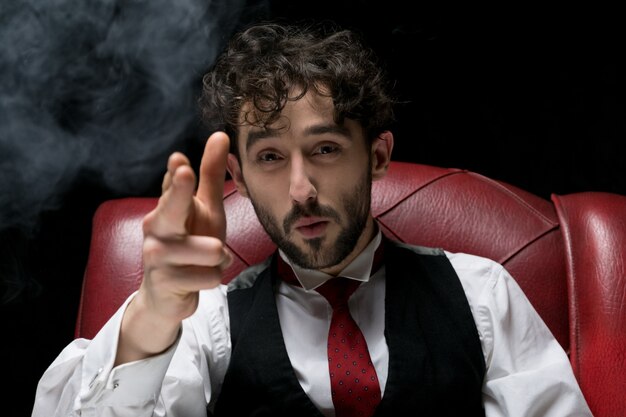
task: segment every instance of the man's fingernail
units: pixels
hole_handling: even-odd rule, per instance
[[[222,263],[222,268],[227,268],[231,265],[232,265],[234,258],[231,252],[226,248],[225,247],[224,254],[224,255]]]

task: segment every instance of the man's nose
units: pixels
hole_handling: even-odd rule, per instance
[[[306,202],[310,199],[314,199],[317,195],[317,191],[310,174],[307,170],[304,161],[300,158],[292,158],[290,174],[290,188],[289,190],[291,199],[295,202],[301,204]]]

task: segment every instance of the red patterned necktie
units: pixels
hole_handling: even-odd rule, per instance
[[[381,399],[380,385],[367,346],[364,336],[351,315],[348,306],[348,299],[361,283],[351,279],[338,277],[330,279],[316,290],[327,299],[333,310],[329,332],[327,346],[332,398],[335,409],[336,417],[344,417],[371,416]]]
[[[376,407],[381,399],[380,384],[368,350],[364,336],[351,315],[348,306],[348,299],[361,283],[352,279],[337,277],[329,280],[316,289],[323,296],[327,299],[333,310],[329,332],[327,345],[331,392],[336,417],[369,417],[373,415]],[[277,255],[277,273],[288,284],[300,286],[292,268]],[[372,267],[372,273],[376,271],[383,265],[385,243],[384,238],[375,252]]]

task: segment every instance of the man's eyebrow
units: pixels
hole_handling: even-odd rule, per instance
[[[343,136],[348,139],[352,139],[350,132],[345,126],[341,126],[336,124],[321,124],[317,125],[313,125],[308,127],[304,130],[304,136],[313,135],[319,135],[327,133],[334,133]]]
[[[315,125],[312,125],[304,129],[303,134],[304,136],[319,135],[330,133],[338,134],[347,139],[352,140],[352,137],[349,130],[344,126],[333,124],[319,124]],[[256,143],[261,140],[271,138],[279,135],[278,130],[277,129],[263,128],[265,129],[253,130],[249,130],[246,145],[246,152]]]
[[[265,128],[264,129],[252,130],[249,131],[246,143],[246,151],[248,151],[254,144],[260,140],[270,138],[275,136],[278,134],[276,130]]]

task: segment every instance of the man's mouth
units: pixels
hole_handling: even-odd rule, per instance
[[[329,223],[329,221],[323,218],[313,217],[303,217],[294,224],[293,228],[305,238],[310,239],[314,238],[319,237],[324,233]]]

